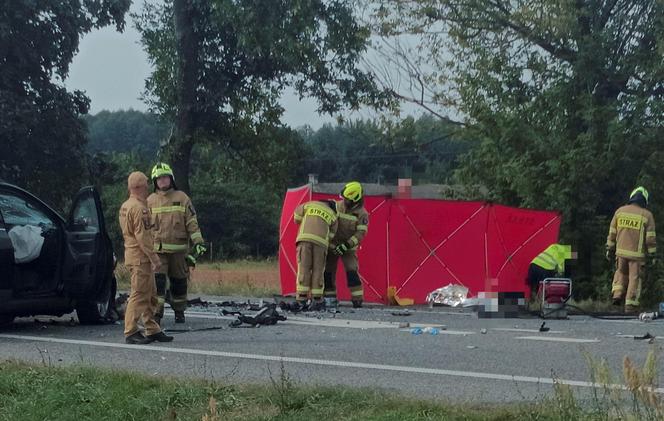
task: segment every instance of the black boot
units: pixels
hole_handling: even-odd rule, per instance
[[[175,311],[175,323],[182,324],[180,323],[185,323],[185,318],[184,311]]]
[[[146,338],[152,341],[163,342],[169,342],[173,340],[173,336],[166,335],[163,331],[151,335],[147,335]]]
[[[144,336],[142,332],[138,331],[133,334],[128,336],[124,339],[127,344],[148,344],[152,342],[152,340]]]
[[[353,308],[361,308],[362,306],[363,301],[361,300],[351,300]]]

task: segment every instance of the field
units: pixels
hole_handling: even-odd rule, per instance
[[[220,262],[201,264],[191,271],[191,282],[189,288],[189,293],[213,295],[238,295],[256,297],[267,297],[280,293],[278,264],[275,260],[245,260],[229,262]],[[119,263],[115,273],[118,280],[118,288],[122,290],[129,290],[129,274],[125,266]]]

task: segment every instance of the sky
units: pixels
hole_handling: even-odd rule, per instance
[[[74,58],[65,84],[69,90],[77,89],[85,92],[91,101],[90,113],[95,114],[103,110],[132,109],[146,111],[147,107],[140,97],[144,89],[144,81],[150,73],[151,67],[146,54],[139,43],[140,35],[133,25],[132,19],[128,16],[127,24],[123,33],[116,32],[114,27],[107,27],[87,34],[81,40],[78,53]],[[309,125],[316,130],[326,123],[332,123],[336,121],[334,117],[316,114],[316,101],[308,99],[300,101],[294,92],[288,91],[282,98],[281,103],[285,110],[282,122],[294,128]],[[351,119],[370,118],[374,116],[371,112],[365,110],[346,116]],[[139,12],[143,1],[133,1],[130,12]]]

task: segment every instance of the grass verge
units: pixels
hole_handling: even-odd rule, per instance
[[[411,420],[428,419],[465,420],[507,420],[519,414],[508,408],[487,408],[441,404],[404,399],[364,389],[296,386],[286,374],[278,375],[268,386],[227,386],[213,382],[157,378],[139,374],[84,367],[60,368],[36,366],[13,362],[0,363],[0,419],[5,420],[182,420],[302,420],[325,419],[366,420]]]
[[[642,368],[638,367],[626,356],[623,362],[624,388],[613,388],[615,379],[605,360],[596,360],[586,354],[592,381],[598,385],[591,393],[591,398],[580,401],[569,386],[555,383],[552,397],[543,398],[531,404],[499,405],[446,403],[408,399],[369,389],[338,387],[299,386],[290,378],[283,365],[279,373],[271,373],[268,385],[230,386],[211,381],[156,378],[141,374],[87,367],[56,368],[8,361],[0,364],[0,420],[165,420],[301,420],[324,419],[365,420],[629,420],[660,420],[664,418],[664,405],[656,387],[658,359],[655,351],[651,349]]]

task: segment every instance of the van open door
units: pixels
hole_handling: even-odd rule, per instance
[[[78,192],[67,220],[66,231],[66,243],[65,262],[63,270],[64,287],[70,297],[83,301],[89,301],[106,300],[113,282],[113,254],[112,245],[106,229],[99,195],[94,187],[85,187]]]

